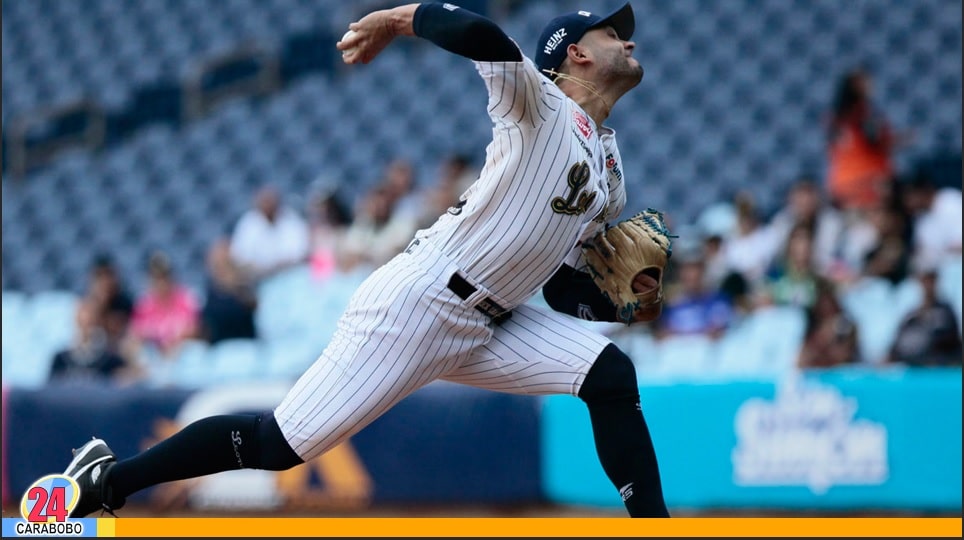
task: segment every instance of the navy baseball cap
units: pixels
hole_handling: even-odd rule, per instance
[[[578,42],[588,30],[604,26],[612,26],[621,40],[630,40],[635,28],[635,21],[632,7],[628,1],[625,5],[606,15],[599,15],[586,11],[578,11],[562,15],[549,22],[542,32],[538,41],[538,47],[535,57],[535,62],[540,71],[551,70],[557,70],[567,56],[566,48],[571,44]]]

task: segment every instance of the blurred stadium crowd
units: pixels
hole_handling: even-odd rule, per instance
[[[349,70],[338,64],[334,42],[351,20],[385,3],[308,0],[8,0],[3,3],[3,384],[33,388],[58,380],[100,380],[123,384],[196,387],[234,380],[292,379],[322,351],[355,286],[457,200],[481,166],[488,135],[484,89],[469,62],[410,39],[387,51],[370,65]],[[954,0],[673,1],[638,1],[637,56],[646,69],[644,83],[615,110],[612,125],[620,134],[629,194],[627,214],[648,207],[664,210],[677,239],[662,319],[644,326],[597,325],[631,353],[643,378],[774,377],[792,370],[849,365],[961,365],[961,12]],[[479,0],[461,4],[496,19],[527,53],[543,23],[565,9],[610,9],[615,3]]]

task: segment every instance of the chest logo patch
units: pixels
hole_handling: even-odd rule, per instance
[[[586,160],[571,166],[567,178],[567,184],[568,190],[565,196],[557,196],[551,200],[550,205],[553,212],[570,215],[578,215],[586,213],[596,196],[596,192],[590,192],[584,189],[589,183],[591,176],[590,168]]]
[[[585,115],[578,111],[573,111],[573,118],[576,125],[582,135],[588,139],[592,136],[593,131],[588,119]]]

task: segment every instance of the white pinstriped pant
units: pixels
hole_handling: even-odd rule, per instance
[[[417,389],[437,379],[513,394],[576,394],[589,368],[610,340],[565,315],[525,305],[514,308],[512,318],[497,327],[472,306],[488,294],[484,289],[464,300],[447,288],[448,279],[457,268],[447,257],[423,240],[409,253],[400,254],[369,277],[354,294],[328,347],[299,379],[274,412],[282,432],[297,454],[307,461],[318,456],[352,436]]]

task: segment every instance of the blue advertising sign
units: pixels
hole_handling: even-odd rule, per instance
[[[959,510],[961,506],[961,369],[934,369],[872,371],[843,369],[809,373],[781,381],[694,382],[640,386],[642,407],[655,441],[668,506],[678,508],[731,508]],[[564,503],[621,506],[620,497],[603,472],[595,454],[588,414],[580,399],[556,395],[543,402],[543,475],[547,498]]]

